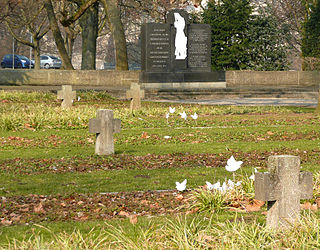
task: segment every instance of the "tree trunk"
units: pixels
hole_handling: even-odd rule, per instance
[[[117,0],[101,0],[102,3],[107,14],[112,34],[114,43],[115,50],[116,66],[116,70],[128,70],[128,61],[126,43],[125,35],[123,25],[121,20],[120,13],[119,8],[118,10]]]
[[[72,67],[71,61],[64,45],[64,41],[61,34],[55,15],[51,0],[45,0],[45,1],[44,5],[47,11],[48,18],[50,25],[55,41],[57,47],[62,61],[62,67],[68,70],[73,70],[73,65]]]
[[[94,3],[91,7],[87,9],[85,13],[81,16],[80,21],[80,25],[82,29],[82,56],[81,69],[84,70],[95,70],[96,68],[96,45],[98,33],[98,7],[99,7],[98,3]]]
[[[40,68],[40,43],[39,39],[38,39],[35,37],[33,37],[34,45],[33,50],[35,65],[34,64],[34,69],[39,70]]]

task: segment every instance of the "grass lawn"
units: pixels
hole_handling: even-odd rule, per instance
[[[0,96],[0,247],[14,248],[12,241],[19,240],[19,248],[28,248],[37,241],[46,244],[52,240],[59,243],[53,247],[61,247],[68,242],[78,242],[74,247],[85,248],[80,238],[87,238],[87,249],[107,241],[109,247],[133,248],[143,242],[146,248],[203,247],[204,242],[214,241],[224,226],[230,231],[243,229],[245,234],[265,225],[265,205],[254,212],[244,212],[254,201],[253,182],[248,178],[257,166],[259,171],[266,171],[268,156],[278,154],[300,155],[302,170],[313,172],[315,177],[314,198],[309,202],[314,203],[320,195],[319,186],[320,121],[319,115],[309,108],[287,107],[204,106],[143,102],[142,109],[131,114],[129,110],[129,102],[112,99],[104,92],[79,92],[80,101],[75,101],[73,108],[62,110],[54,94],[48,93],[7,92],[1,91]],[[110,156],[98,156],[94,154],[95,135],[88,132],[88,120],[95,117],[98,108],[113,109],[115,117],[121,119],[121,132],[115,135],[115,154]],[[191,199],[204,190],[205,182],[222,182],[228,179],[243,181],[242,187],[230,194],[223,203],[225,207],[220,211],[212,209],[218,202],[214,197],[197,203]],[[159,245],[152,241],[151,233],[175,234],[174,245]],[[241,169],[234,176],[225,170],[226,161],[232,156],[243,162]],[[210,236],[198,236],[192,241],[184,241],[180,231],[184,226],[194,238],[196,232],[210,231]],[[319,224],[319,211],[306,213],[306,219],[303,225],[309,225],[310,220]],[[279,234],[271,236],[265,231],[261,238],[275,237],[269,246],[287,246],[288,242],[278,242]],[[175,188],[175,182],[187,179],[187,192],[179,193]],[[169,106],[177,108],[166,120],[165,116],[169,111]],[[179,114],[182,110],[188,114],[187,120],[181,119]],[[318,247],[319,241],[309,241],[309,247]],[[189,116],[195,112],[200,116],[196,121]],[[227,246],[241,246],[235,241]],[[238,201],[239,196],[246,201]],[[252,227],[243,226],[243,222]],[[168,241],[159,239],[163,243]]]

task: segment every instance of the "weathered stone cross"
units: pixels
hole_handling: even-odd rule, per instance
[[[100,109],[98,110],[97,111],[97,118],[94,118],[89,120],[89,132],[92,133],[96,133],[95,153],[99,155],[106,155],[113,154],[114,152],[114,146],[113,133],[118,133],[120,132],[121,120],[119,119],[114,119],[113,116],[113,110]]]
[[[62,99],[61,107],[64,108],[68,108],[72,106],[72,103],[73,101],[76,97],[76,91],[72,91],[72,86],[70,85],[62,85],[62,90],[59,90],[57,93],[57,99]]]
[[[145,93],[144,90],[141,90],[139,84],[137,83],[132,83],[129,90],[126,93],[126,97],[129,99],[131,99],[130,107],[130,111],[135,110],[141,108],[141,98],[143,98],[145,97]]]
[[[300,199],[310,199],[313,195],[313,181],[311,172],[300,172],[300,158],[296,156],[286,155],[280,155],[278,156],[270,156],[268,159],[268,166],[269,172],[263,173],[256,172],[255,177],[255,199],[267,201],[267,226],[271,228],[288,227],[298,221],[300,214]]]

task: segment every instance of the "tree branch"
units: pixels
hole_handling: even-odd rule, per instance
[[[70,25],[80,18],[84,13],[90,6],[98,1],[99,0],[88,0],[87,2],[80,6],[76,13],[68,19],[64,19],[60,21],[62,25],[66,27]]]

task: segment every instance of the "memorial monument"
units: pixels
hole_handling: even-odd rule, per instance
[[[140,75],[140,83],[186,82],[225,82],[225,72],[220,71],[212,72],[211,69],[211,28],[209,24],[192,24],[189,20],[189,14],[184,10],[176,9],[169,12],[167,19],[167,23],[147,23],[143,24],[141,32],[141,63],[142,71]]]

